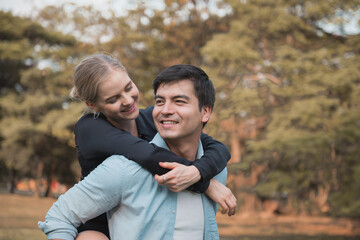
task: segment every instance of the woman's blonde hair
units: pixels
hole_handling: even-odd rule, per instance
[[[75,100],[80,100],[86,102],[95,103],[98,97],[98,91],[99,85],[103,80],[107,78],[110,73],[115,70],[119,70],[123,71],[127,73],[126,69],[117,59],[113,57],[108,54],[100,53],[101,54],[96,54],[86,57],[79,63],[75,69],[74,76],[74,86],[70,94],[70,97]],[[85,113],[94,112],[94,110],[89,107],[85,108]]]

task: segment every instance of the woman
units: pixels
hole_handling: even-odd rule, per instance
[[[204,157],[191,162],[177,156],[169,151],[148,143],[154,136],[156,132],[152,117],[152,107],[139,111],[139,93],[136,86],[129,77],[125,67],[115,59],[103,54],[88,56],[77,66],[74,76],[74,88],[72,92],[72,96],[85,102],[87,106],[87,112],[93,112],[84,115],[77,123],[75,129],[75,137],[80,165],[82,170],[82,178],[86,176],[104,160],[108,157],[115,154],[123,155],[136,162],[155,176],[159,183],[164,184],[171,190],[180,191],[186,188],[196,192],[205,192],[209,185],[209,180],[217,174],[225,167],[230,155],[224,145],[203,134],[202,141],[205,151]],[[77,229],[81,233],[77,239],[79,240],[92,237],[99,239],[99,235],[105,239],[109,236],[107,224],[106,213],[83,224]],[[166,173],[170,170],[161,167],[173,169],[170,173]],[[181,165],[173,164],[171,162],[181,163]],[[157,175],[167,174],[161,178]],[[222,208],[227,208],[226,203]]]

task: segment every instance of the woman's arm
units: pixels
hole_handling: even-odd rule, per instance
[[[226,167],[227,163],[230,159],[231,156],[228,150],[224,144],[203,133],[202,132],[201,139],[204,150],[204,155],[199,159],[195,160],[194,166],[198,168],[200,172],[202,177],[202,181],[208,181],[218,174]]]
[[[113,126],[101,115],[98,119],[93,119],[92,115],[85,115],[77,122],[75,129],[75,138],[78,150],[79,158],[81,167],[86,170],[86,175],[104,160],[111,155],[122,155],[129,159],[133,160],[153,174],[163,174],[170,171],[159,166],[159,162],[178,162],[184,165],[188,166],[192,165],[192,162],[178,156],[173,153],[132,135],[128,132],[120,130]]]
[[[195,160],[193,164],[200,171],[201,177],[202,182],[208,182],[212,178],[221,172],[226,166],[231,156],[228,150],[224,144],[203,133],[202,132],[201,139],[203,147],[205,152],[203,156],[199,159]],[[140,114],[137,120],[139,131],[146,131],[144,135],[152,139],[156,133],[155,125],[154,124],[152,114],[153,106],[148,107],[148,108],[140,110]]]
[[[237,200],[236,198],[230,189],[226,187],[226,186],[215,179],[210,179],[210,184],[208,188],[205,193],[209,197],[215,202],[220,205],[221,209],[222,208],[221,212],[222,214],[226,214],[227,212],[228,216],[230,216],[234,215],[236,210],[237,204]]]
[[[82,169],[83,177],[88,174],[105,159],[110,156],[116,154],[122,155],[129,159],[133,160],[153,174],[161,175],[169,172],[169,169],[164,168],[159,165],[160,162],[177,162],[189,167],[188,169],[184,168],[173,171],[172,175],[181,176],[187,170],[187,175],[192,174],[191,179],[187,178],[183,178],[183,182],[177,182],[184,187],[191,185],[188,189],[195,192],[205,192],[209,185],[209,180],[218,173],[225,167],[230,155],[225,146],[221,143],[208,136],[203,134],[202,140],[205,147],[205,154],[202,158],[192,162],[177,156],[169,151],[135,137],[129,133],[118,129],[111,125],[102,114],[98,119],[93,119],[93,115],[84,115],[78,122],[75,129],[75,137],[78,150],[80,164]],[[153,106],[141,111],[137,121],[139,129],[139,134],[143,134],[145,139],[152,139],[154,132],[154,125],[151,114]],[[194,181],[202,178],[203,180],[193,185]],[[193,162],[196,169],[192,166]]]

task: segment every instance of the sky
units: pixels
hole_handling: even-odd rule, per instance
[[[16,15],[34,17],[39,9],[43,8],[48,5],[60,5],[67,2],[74,3],[78,5],[90,5],[94,6],[97,10],[104,10],[113,9],[115,13],[120,15],[125,14],[127,9],[132,9],[136,8],[137,0],[0,0],[0,10],[11,11]],[[359,21],[360,13],[358,13],[356,18],[352,18],[348,19],[348,23],[345,27],[345,32],[348,34],[355,34],[360,32],[359,26],[357,25],[357,21]],[[161,8],[162,6],[162,1],[158,0],[147,0],[148,5],[149,5]],[[321,25],[326,31],[333,32],[337,28],[333,25],[327,24]]]
[[[116,13],[121,14],[126,9],[136,8],[136,0],[71,0],[12,0],[0,0],[0,10],[11,11],[16,15],[23,16],[31,16],[35,15],[36,11],[39,9],[49,5],[53,5],[57,6],[67,2],[74,3],[78,5],[91,5],[100,10],[105,10],[111,7]],[[154,4],[157,0],[150,0],[149,2]]]

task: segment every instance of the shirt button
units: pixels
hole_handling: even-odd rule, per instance
[[[177,212],[174,210],[171,212],[174,214]]]

